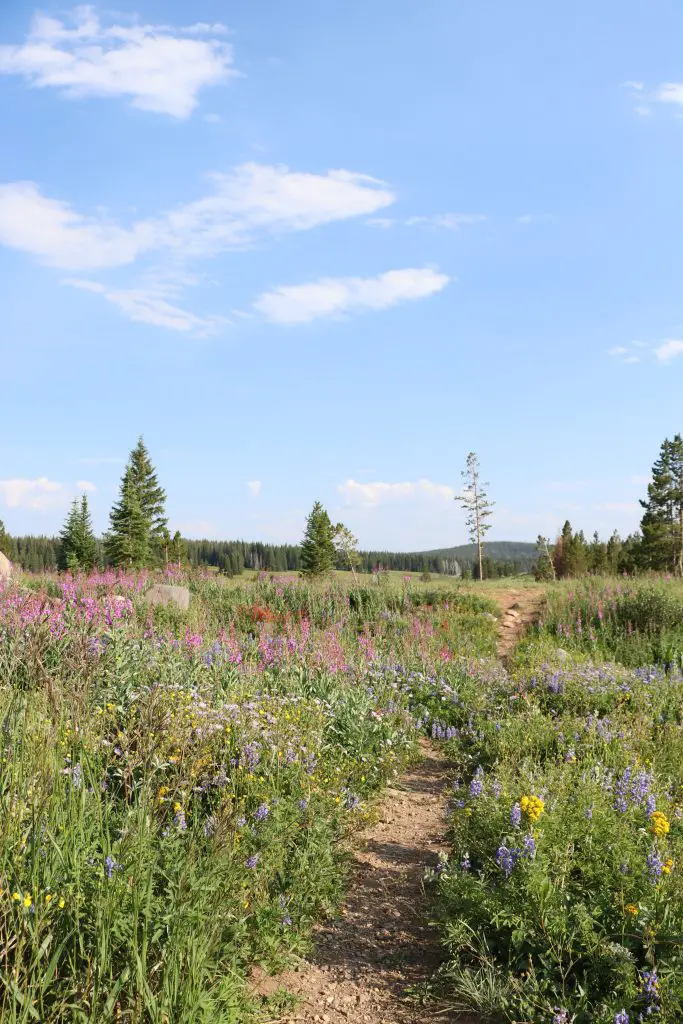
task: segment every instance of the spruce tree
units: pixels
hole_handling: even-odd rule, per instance
[[[646,567],[656,570],[671,570],[683,576],[683,437],[677,433],[671,442],[667,438],[662,444],[659,456],[652,469],[652,480],[648,487],[648,498],[640,503],[645,510],[641,521],[642,543],[642,557]]]
[[[166,495],[158,480],[142,437],[132,451],[121,482],[120,495],[110,514],[110,530],[105,540],[105,550],[112,564],[136,568],[146,567],[161,558],[165,539],[168,535],[165,507]]]
[[[59,567],[71,571],[91,571],[95,564],[97,557],[97,542],[93,532],[92,523],[88,506],[87,496],[83,494],[80,501],[75,497],[60,536],[58,563]]]
[[[128,466],[122,479],[119,501],[113,506],[110,515],[110,531],[105,540],[105,550],[109,559],[114,565],[132,568],[142,568],[150,563],[152,554],[150,540],[152,523],[144,514],[137,489],[134,484],[130,465]]]
[[[4,554],[9,559],[11,558],[12,546],[10,537],[5,528],[4,523],[0,519],[0,553]]]
[[[333,542],[334,534],[334,529],[328,514],[320,502],[316,501],[311,512],[308,517],[305,534],[301,547],[301,571],[305,574],[311,576],[319,576],[330,572],[335,565],[336,557],[336,550]]]

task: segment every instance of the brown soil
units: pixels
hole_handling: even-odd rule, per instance
[[[423,759],[384,794],[379,810],[379,820],[363,832],[354,854],[348,896],[340,917],[319,927],[314,935],[315,953],[298,969],[272,978],[258,978],[258,991],[265,996],[282,987],[300,997],[300,1002],[283,1022],[322,1022],[328,1024],[416,1024],[436,1014],[439,1023],[466,1019],[431,1000],[427,1009],[408,990],[427,984],[443,959],[437,932],[429,923],[429,902],[423,888],[424,868],[437,866],[439,850],[445,850],[446,804],[450,780],[448,761],[427,741],[422,742]]]
[[[505,664],[511,652],[528,627],[537,620],[545,600],[545,596],[542,591],[530,590],[514,590],[514,589],[491,594],[493,598],[498,604],[502,613],[499,628],[499,634],[497,646],[498,657]]]
[[[314,932],[315,952],[298,967],[272,978],[257,970],[252,979],[255,992],[266,997],[283,988],[298,997],[297,1007],[282,1019],[283,1024],[318,1022],[325,1024],[422,1024],[429,1018],[440,1024],[474,1024],[475,1019],[433,999],[423,1006],[418,998],[421,986],[423,991],[444,958],[436,929],[429,922],[430,905],[423,886],[425,868],[437,866],[439,851],[445,850],[446,808],[451,781],[450,765],[441,752],[426,740],[422,742],[423,759],[383,795],[377,822],[363,831],[354,851],[348,897],[339,917],[318,927]],[[510,590],[494,595],[503,612],[499,629],[498,655],[504,662],[526,627],[537,617],[544,597],[540,592]]]

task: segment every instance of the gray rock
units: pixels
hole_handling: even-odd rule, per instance
[[[190,592],[188,588],[180,586],[158,584],[153,586],[145,593],[145,600],[150,605],[163,605],[174,604],[183,610],[188,610],[190,602]]]
[[[565,649],[559,648],[555,651],[557,658],[561,661],[567,661],[570,657],[569,653]]]
[[[0,551],[0,580],[7,580],[11,577],[13,570],[12,564],[6,556]]]
[[[489,612],[485,612],[484,614],[484,618],[491,622],[496,622],[498,621],[497,617],[493,614]]]

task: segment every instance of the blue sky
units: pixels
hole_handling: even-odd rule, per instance
[[[683,206],[679,199],[683,151],[683,6],[673,0],[577,0],[566,6],[539,0],[341,0],[146,2],[75,8],[5,0],[0,9],[0,295],[2,314],[0,515],[12,533],[58,530],[71,496],[84,487],[103,531],[128,451],[143,432],[167,491],[170,520],[187,535],[289,541],[299,539],[306,513],[317,498],[355,531],[363,547],[417,549],[464,542],[463,515],[452,500],[468,450],[477,451],[497,506],[493,538],[534,540],[539,531],[553,535],[566,517],[588,531],[632,530],[639,520],[637,502],[662,439],[678,430],[683,367]]]

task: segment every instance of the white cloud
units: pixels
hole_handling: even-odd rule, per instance
[[[384,229],[388,229],[394,226],[396,222],[394,218],[380,217],[376,217],[368,220],[367,225]]]
[[[251,494],[254,498],[258,497],[261,490],[261,481],[257,480],[252,480],[247,483],[247,486]]]
[[[96,492],[97,488],[95,484],[89,481],[85,480],[79,480],[75,483],[78,490],[88,492]]]
[[[215,333],[227,320],[217,316],[202,317],[181,308],[169,302],[164,291],[153,288],[118,289],[106,287],[98,282],[76,279],[67,279],[63,283],[79,289],[102,295],[106,300],[114,305],[131,321],[144,323],[177,331],[194,334],[200,337],[207,337]]]
[[[77,270],[84,269],[98,269],[128,264],[153,244],[153,238],[148,226],[141,224],[128,230],[108,221],[102,217],[86,217],[73,211],[67,203],[44,197],[34,182],[15,182],[0,185],[0,245],[30,253],[49,265]]]
[[[208,176],[214,187],[213,194],[170,211],[156,224],[160,242],[171,248],[177,248],[186,256],[208,256],[227,249],[248,247],[261,235],[305,230],[352,217],[371,214],[392,204],[396,198],[385,183],[369,176],[344,170],[331,170],[324,174],[290,171],[288,167],[246,163],[227,173],[214,173]]]
[[[467,214],[445,213],[429,216],[414,216],[409,218],[404,222],[408,226],[425,226],[439,228],[449,230],[457,230],[466,225],[480,223],[487,220],[486,216],[479,214]]]
[[[0,496],[7,507],[37,510],[43,510],[54,506],[63,504],[65,500],[65,489],[61,483],[51,481],[45,477],[40,477],[34,480],[16,478],[5,480],[0,480]]]
[[[644,87],[644,83],[640,81],[635,81],[629,80],[622,83],[623,87],[636,91],[642,91]]]
[[[450,486],[435,483],[427,479],[421,479],[416,482],[391,483],[383,482],[362,483],[349,479],[343,484],[339,485],[337,489],[344,499],[347,505],[357,505],[372,507],[388,502],[409,500],[421,497],[443,501],[450,501],[455,497],[456,491]]]
[[[440,291],[449,283],[450,277],[429,268],[411,268],[386,272],[374,278],[323,278],[316,282],[290,286],[282,286],[257,298],[254,304],[255,309],[269,320],[276,323],[291,324],[308,322],[318,318],[339,316],[345,313],[385,309],[404,301],[424,298]]]
[[[125,228],[101,215],[88,217],[73,210],[68,203],[43,196],[34,182],[16,182],[0,185],[0,245],[26,252],[51,265],[72,270],[94,270],[130,264],[147,251],[161,251],[182,259],[213,256],[227,249],[244,249],[266,235],[305,230],[336,221],[372,213],[393,203],[395,196],[384,183],[370,177],[344,170],[332,170],[320,175],[291,171],[286,167],[246,163],[227,172],[208,175],[213,187],[211,194]]]
[[[679,105],[683,105],[683,83],[674,83],[670,82],[661,84],[658,88],[655,94],[655,99],[663,103],[671,103]]]
[[[625,363],[630,364],[640,363],[640,357],[633,355],[629,355],[624,361]]]
[[[163,25],[123,24],[102,24],[91,6],[80,6],[73,10],[66,22],[38,14],[33,20],[28,36],[22,45],[0,45],[0,73],[22,76],[32,87],[57,89],[68,98],[98,97],[126,97],[136,108],[181,118],[187,118],[197,105],[199,92],[205,87],[218,85],[237,75],[230,45],[214,36],[225,34],[224,26],[200,24],[178,29]]]
[[[667,362],[683,354],[683,340],[670,339],[664,342],[655,349],[655,354],[660,362]]]
[[[622,346],[614,346],[608,350],[608,354],[613,356],[617,356],[624,355],[628,353],[628,349]]]

